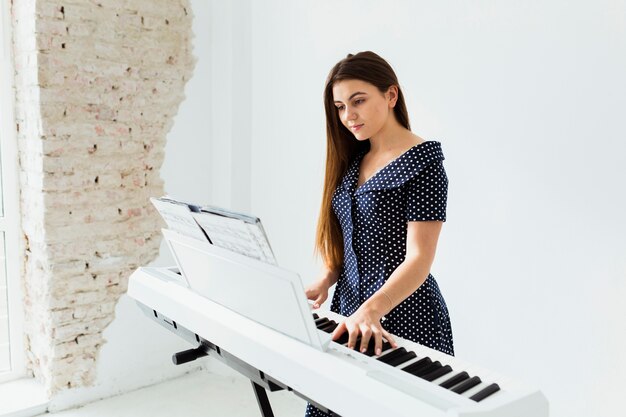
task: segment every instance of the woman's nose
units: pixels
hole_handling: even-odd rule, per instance
[[[356,112],[350,108],[346,107],[346,110],[344,114],[346,122],[347,121],[352,120],[356,120]]]

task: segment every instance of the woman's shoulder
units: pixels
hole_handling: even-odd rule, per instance
[[[426,140],[415,145],[412,149],[416,149],[416,153],[424,157],[432,157],[436,158],[443,157],[443,153],[442,146],[441,142],[436,140]]]
[[[397,160],[395,168],[398,173],[404,175],[412,175],[416,174],[422,170],[427,166],[435,162],[441,161],[445,159],[440,141],[432,140],[427,140],[417,144],[411,148]]]

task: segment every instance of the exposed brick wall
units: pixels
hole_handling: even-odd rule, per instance
[[[25,299],[25,335],[30,369],[46,386],[50,395],[62,389],[89,385],[94,382],[97,356],[104,342],[102,331],[112,321],[117,300],[126,290],[128,276],[136,267],[149,263],[158,253],[161,222],[149,203],[149,197],[163,195],[163,183],[158,173],[163,160],[166,135],[184,95],[184,85],[191,75],[195,62],[191,52],[191,11],[187,0],[108,0],[26,1],[15,0],[12,5],[16,75],[16,124],[20,164],[22,226],[26,242],[24,289]]]

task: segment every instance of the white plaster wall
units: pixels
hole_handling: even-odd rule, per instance
[[[95,386],[63,391],[52,399],[49,410],[57,410],[117,394],[179,376],[188,371],[206,367],[206,359],[179,366],[172,365],[171,356],[175,352],[191,348],[189,344],[145,317],[131,297],[122,295],[116,308],[115,319],[103,333],[107,342],[101,350],[98,362],[97,380]],[[194,49],[193,54],[198,58],[193,76],[185,87],[186,98],[181,104],[173,126],[168,135],[164,161],[160,176],[164,179],[166,193],[184,200],[208,203],[211,189],[210,180],[207,170],[210,153],[210,115],[208,109],[211,88],[210,81],[210,26],[207,22],[211,19],[210,5],[203,1],[191,1],[193,13]],[[175,264],[166,245],[163,241],[159,257],[149,266],[167,266]]]
[[[315,278],[319,264],[311,257],[322,186],[325,138],[322,90],[329,68],[347,54],[370,49],[387,59],[396,71],[405,94],[414,134],[442,142],[449,181],[448,219],[443,228],[433,272],[446,299],[451,314],[457,357],[540,387],[550,400],[552,417],[618,416],[626,364],[626,233],[624,184],[626,179],[626,128],[623,122],[626,106],[626,2],[618,1],[491,2],[317,1],[288,2],[272,0],[252,3],[252,211],[263,219],[280,264],[299,272],[306,284]]]
[[[251,55],[250,51],[251,39],[251,11],[250,0],[234,0],[226,2],[217,0],[210,0],[211,20],[204,22],[208,26],[207,35],[210,40],[210,84],[212,93],[209,100],[211,122],[207,132],[210,136],[211,155],[205,166],[205,171],[211,178],[211,204],[248,212],[250,205],[250,168],[252,112],[251,91]]]

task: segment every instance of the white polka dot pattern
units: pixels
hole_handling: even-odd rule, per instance
[[[366,151],[356,155],[333,196],[332,205],[341,226],[344,239],[344,262],[330,307],[331,311],[347,316],[351,315],[382,286],[406,256],[406,237],[408,221],[446,220],[446,212],[448,181],[442,162],[445,158],[439,141],[426,141],[411,148],[376,173],[361,186],[357,187],[360,163]],[[429,274],[425,282],[412,294],[390,312],[382,323],[383,328],[393,334],[454,356],[451,322],[445,301],[433,276]],[[305,417],[328,416],[308,402]]]

